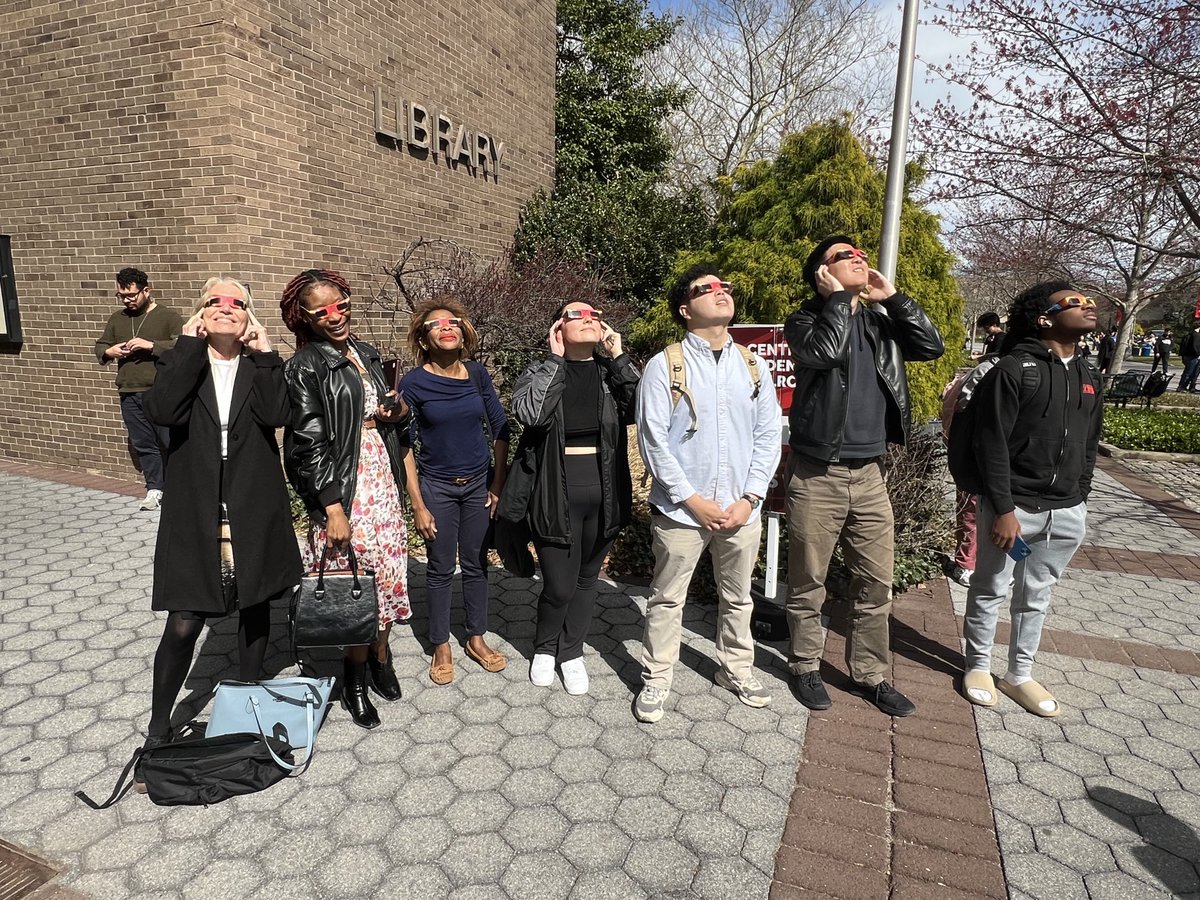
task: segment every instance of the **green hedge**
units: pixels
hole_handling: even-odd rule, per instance
[[[1120,449],[1168,452],[1200,453],[1200,414],[1191,412],[1156,410],[1122,409],[1105,409],[1103,440]]]

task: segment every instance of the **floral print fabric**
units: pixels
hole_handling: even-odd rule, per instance
[[[384,443],[376,429],[364,427],[361,436],[356,487],[350,516],[351,540],[360,568],[373,570],[378,598],[380,626],[410,619],[411,609],[407,586],[407,539],[402,503]],[[326,529],[311,529],[307,540],[303,540],[301,550],[305,566],[311,571],[316,569],[320,553],[326,542]],[[364,421],[373,417],[378,403],[377,391],[370,378],[364,378]],[[337,553],[329,556],[327,568],[349,568],[347,554]]]

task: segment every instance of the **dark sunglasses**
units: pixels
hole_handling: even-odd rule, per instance
[[[841,250],[833,254],[827,261],[826,265],[836,262],[844,261],[856,258],[860,258],[866,262],[869,256],[863,251],[856,248]]]
[[[422,326],[427,333],[437,328],[452,327],[457,328],[461,331],[463,327],[463,320],[459,318],[447,317],[444,317],[433,320],[427,320]]]
[[[344,298],[336,302],[314,310],[305,309],[306,314],[317,321],[337,313],[342,314],[348,314],[351,308],[351,303],[349,299]]]
[[[224,295],[219,295],[208,298],[203,304],[204,308],[212,308],[222,306],[226,306],[240,310],[246,310],[248,306],[247,302],[239,297]]]
[[[1069,308],[1096,308],[1097,304],[1094,299],[1087,297],[1077,295],[1064,298],[1044,311],[1043,315],[1050,315],[1055,314]]]
[[[696,285],[691,288],[690,297],[694,298],[716,291],[718,288],[728,294],[732,293],[732,283],[724,281],[708,282]]]
[[[561,318],[565,321],[591,320],[602,321],[604,313],[600,310],[590,309],[572,309],[564,312]]]

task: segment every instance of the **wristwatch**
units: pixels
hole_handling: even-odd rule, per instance
[[[748,501],[750,503],[752,510],[757,510],[760,506],[762,502],[762,498],[761,498],[749,493],[744,493],[741,498]]]

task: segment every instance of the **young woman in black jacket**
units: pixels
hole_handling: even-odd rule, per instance
[[[339,274],[325,270],[306,270],[291,280],[284,291],[280,307],[285,324],[296,336],[299,349],[284,367],[293,414],[285,435],[285,464],[290,481],[307,508],[311,528],[303,549],[306,563],[314,568],[324,550],[343,551],[352,543],[359,567],[373,570],[379,601],[379,634],[373,644],[347,648],[341,698],[355,723],[364,728],[378,727],[380,718],[366,691],[368,663],[374,689],[387,701],[399,700],[401,693],[387,640],[393,623],[411,617],[407,586],[407,538],[400,495],[402,458],[397,426],[406,420],[408,410],[387,384],[378,350],[351,335],[351,288]],[[342,553],[330,552],[328,565],[344,569],[349,563]]]
[[[633,422],[636,389],[641,375],[630,358],[623,353],[620,335],[603,321],[601,312],[585,302],[571,302],[555,311],[548,337],[550,356],[529,366],[515,384],[511,413],[525,428],[501,501],[499,515],[510,521],[527,520],[539,558],[544,587],[538,605],[534,654],[529,675],[533,685],[550,686],[557,661],[568,693],[587,693],[588,677],[582,656],[584,640],[591,622],[599,571],[613,539],[629,519],[632,491],[627,455],[626,426]]]

